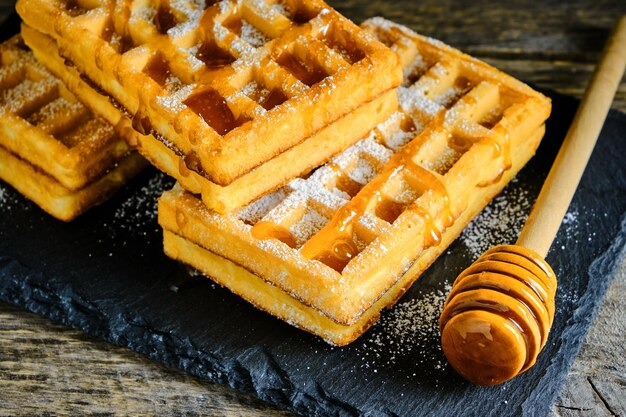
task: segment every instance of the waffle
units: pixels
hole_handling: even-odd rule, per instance
[[[206,2],[206,9],[192,1],[90,1],[20,0],[16,8],[27,25],[55,39],[64,58],[119,103],[132,118],[134,127],[143,134],[155,132],[167,147],[181,156],[187,169],[197,172],[216,184],[227,185],[252,169],[301,143],[321,129],[394,88],[402,81],[396,55],[320,0],[297,1],[253,0]],[[352,143],[360,139],[346,129],[340,135],[353,136]],[[318,161],[327,160],[333,153],[318,156]]]
[[[22,36],[40,62],[45,62],[46,67],[64,82],[70,90],[95,112],[122,131],[131,144],[155,166],[175,178],[188,190],[196,194],[201,194],[204,202],[207,206],[221,213],[228,212],[241,207],[264,194],[275,190],[292,179],[309,171],[325,161],[325,156],[337,154],[352,144],[355,138],[363,138],[368,134],[372,124],[380,123],[397,108],[397,100],[395,92],[391,91],[365,104],[339,120],[331,124],[301,143],[269,160],[225,186],[214,183],[196,172],[188,169],[176,152],[169,148],[152,134],[142,135],[131,128],[132,122],[106,94],[88,83],[74,67],[68,67],[64,59],[59,56],[57,46],[53,39],[23,24]]]
[[[143,167],[146,163],[135,153],[131,153],[128,145],[115,134],[113,127],[96,118],[55,78],[40,65],[18,36],[0,45],[0,90],[1,94],[0,111],[0,177],[52,215],[63,220],[70,220],[88,208],[103,201]]]
[[[295,179],[285,187],[256,201],[235,213],[220,215],[206,209],[198,199],[178,186],[163,194],[159,202],[159,220],[165,232],[165,250],[168,255],[191,265],[263,309],[334,344],[343,345],[355,339],[375,321],[383,307],[392,305],[462,230],[472,218],[490,201],[533,155],[544,133],[551,105],[548,99],[524,84],[475,59],[434,40],[420,36],[401,26],[375,17],[362,26],[397,53],[403,66],[405,84],[398,89],[399,106],[396,112],[363,139],[305,178]]]

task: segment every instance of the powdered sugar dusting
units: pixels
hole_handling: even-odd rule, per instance
[[[9,205],[9,200],[10,196],[8,190],[3,186],[5,185],[0,184],[0,207],[4,208],[8,208],[12,205],[10,203]]]
[[[51,78],[47,78],[39,81],[32,81],[28,79],[25,80],[12,89],[4,91],[2,95],[2,105],[12,112],[18,112],[25,106],[39,98],[42,98],[59,83],[56,80]]]
[[[60,114],[76,113],[83,109],[83,106],[78,102],[71,102],[60,96],[59,98],[47,104],[27,118],[30,123],[39,127],[47,131],[48,127],[46,122],[51,121],[58,118]]]
[[[438,321],[445,301],[451,288],[448,284],[443,290],[436,290],[422,294],[415,298],[398,303],[393,309],[384,313],[372,329],[359,349],[359,355],[363,361],[363,368],[375,368],[393,365],[409,358],[414,364],[425,364],[438,370],[442,370],[447,366],[438,341],[439,337]]]
[[[116,209],[114,215],[114,222],[117,228],[144,237],[159,235],[145,228],[151,228],[155,231],[159,230],[157,222],[157,199],[165,190],[170,188],[172,180],[163,173],[158,171],[148,182],[148,183],[135,192]]]
[[[14,211],[12,210],[26,211],[30,210],[32,204],[24,204],[23,200],[20,194],[9,186],[0,180],[0,208],[4,213],[8,214]]]
[[[287,197],[288,189],[284,188],[264,196],[241,209],[237,214],[238,219],[250,224],[255,224],[282,201]]]
[[[300,247],[313,235],[326,225],[329,219],[320,214],[319,212],[313,209],[308,209],[306,212],[298,222],[291,226],[290,230],[296,239],[297,246]]]
[[[509,186],[486,207],[466,228],[459,237],[475,260],[487,250],[496,245],[514,243],[518,236],[529,212],[533,202],[529,195],[529,191],[522,187]],[[510,184],[514,185],[519,181],[515,178]]]
[[[242,21],[241,34],[241,39],[255,47],[260,47],[267,43],[270,39],[245,20]]]

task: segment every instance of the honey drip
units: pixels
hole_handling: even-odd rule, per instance
[[[145,136],[149,135],[153,132],[153,128],[149,118],[143,109],[140,108],[137,112],[133,117],[132,122],[132,128],[139,133]]]
[[[195,151],[190,151],[182,157],[185,166],[191,171],[201,174],[204,172],[200,158]],[[183,176],[184,169],[181,173]]]
[[[326,45],[338,53],[350,64],[356,63],[362,60],[366,55],[362,49],[360,49],[350,33],[330,21],[331,17],[327,14],[329,21],[319,30],[319,36]]]
[[[289,71],[296,78],[309,87],[317,83],[326,78],[328,74],[316,63],[305,63],[297,57],[287,52],[285,52],[280,55],[276,61],[277,63]]]
[[[191,172],[187,166],[183,158],[179,158],[178,163],[178,168],[179,174],[183,177],[188,177],[191,173]]]
[[[340,273],[341,273],[351,259],[358,255],[359,251],[352,238],[347,235],[345,235],[338,238],[329,249],[322,250],[314,259],[323,263]]]
[[[124,139],[131,148],[137,148],[138,144],[138,140],[137,136],[133,130],[131,122],[125,117],[121,117],[115,127],[115,131],[118,136]]]
[[[323,263],[341,273],[349,261],[358,255],[359,251],[353,238],[354,228],[354,224],[362,215],[366,205],[362,202],[356,209],[361,211],[344,210],[350,203],[340,209],[325,227],[308,241],[301,249],[301,254],[307,258],[317,260]]]
[[[346,193],[351,197],[353,197],[359,192],[363,185],[355,181],[347,174],[336,164],[331,162],[327,165],[335,172],[335,187],[339,190]]]
[[[161,86],[165,85],[166,81],[171,77],[171,73],[170,68],[168,64],[165,60],[161,53],[157,53],[156,56],[151,59],[144,69],[144,73],[145,73]]]
[[[251,120],[243,114],[236,118],[228,106],[225,99],[216,91],[212,89],[207,89],[193,94],[183,102],[187,106],[203,118],[205,122],[213,128],[219,135],[224,135],[249,120]]]
[[[176,213],[176,222],[179,229],[182,229],[187,225],[188,221],[187,217],[183,211],[177,210]]]
[[[437,228],[432,219],[430,214],[427,211],[420,207],[416,207],[415,210],[420,216],[424,222],[424,238],[423,245],[424,249],[438,245],[441,241],[441,231]]]
[[[504,145],[500,145],[496,139],[492,138],[486,143],[493,147],[493,158],[501,158],[501,164],[495,176],[491,179],[483,181],[477,184],[478,187],[487,187],[494,184],[498,183],[502,178],[507,171],[511,168],[512,162],[510,152],[510,144],[508,139],[508,135],[504,134],[505,141]]]
[[[375,212],[376,216],[392,224],[404,211],[407,205],[379,195],[377,198],[378,202],[377,201]]]
[[[288,99],[286,95],[279,89],[273,89],[258,103],[268,111],[277,106],[283,103]]]
[[[154,18],[154,23],[158,31],[162,34],[166,34],[168,30],[175,26],[176,26],[177,22],[174,15],[170,9],[169,0],[161,0],[157,9],[157,12]]]
[[[296,248],[296,241],[292,233],[286,227],[267,221],[261,221],[254,225],[251,230],[252,236],[256,239],[263,240],[276,239],[286,244],[292,248]]]

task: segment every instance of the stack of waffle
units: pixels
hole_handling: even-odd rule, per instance
[[[529,87],[460,52],[377,17],[358,27],[320,1],[239,0],[199,3],[179,1],[18,0],[18,10],[24,20],[21,34],[40,60],[97,114],[117,126],[149,161],[178,180],[178,184],[160,198],[159,221],[164,230],[165,253],[187,263],[259,307],[336,345],[350,343],[374,323],[382,308],[393,304],[475,215],[532,156],[544,132],[544,122],[550,112],[550,101]]]
[[[43,68],[18,36],[0,45],[0,177],[52,215],[68,222],[87,209],[103,201],[146,165],[145,161],[136,152],[131,152],[127,144],[116,133],[112,126],[97,118],[70,93],[61,82]]]
[[[99,93],[85,95],[86,104],[124,132],[134,131],[132,142],[149,161],[176,179],[191,192],[200,194],[207,207],[223,213],[231,211],[307,172],[360,139],[392,113],[398,101],[394,90],[402,81],[397,56],[321,1],[222,1],[206,6],[193,1],[81,1],[23,0],[16,6],[25,23],[22,33],[26,42],[46,65],[81,97],[88,88]],[[82,82],[67,82],[79,76]]]

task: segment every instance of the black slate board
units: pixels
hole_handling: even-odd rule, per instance
[[[0,181],[0,298],[95,336],[129,348],[198,377],[222,383],[307,415],[373,416],[456,415],[546,415],[624,253],[626,230],[626,171],[623,157],[626,153],[626,114],[611,112],[566,219],[547,259],[559,277],[556,317],[550,338],[534,369],[499,387],[483,388],[466,383],[447,366],[439,347],[437,321],[446,286],[474,259],[480,248],[512,241],[538,191],[578,104],[575,99],[551,93],[554,109],[545,138],[535,158],[488,208],[488,215],[482,215],[416,283],[394,309],[384,313],[378,325],[349,347],[334,348],[261,312],[206,279],[189,276],[186,270],[162,255],[160,230],[156,222],[156,196],[173,182],[150,168],[111,200],[68,225],[52,219]],[[479,235],[485,238],[477,245]]]

